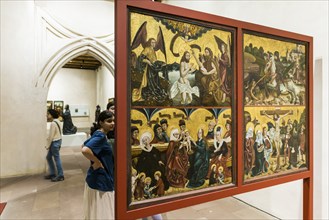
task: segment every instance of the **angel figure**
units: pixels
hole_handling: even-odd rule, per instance
[[[146,26],[147,22],[144,22],[139,29],[132,43],[131,50],[133,50],[142,45],[144,49],[143,50],[137,59],[136,68],[138,72],[143,74],[142,80],[139,88],[135,88],[132,92],[132,102],[147,100],[146,101],[154,100],[158,102],[164,101],[168,96],[165,90],[161,86],[159,72],[163,72],[164,76],[168,79],[165,68],[166,63],[157,60],[156,51],[161,50],[166,57],[164,40],[161,28],[159,26],[159,30],[157,40],[154,38],[149,38],[147,41],[147,31]]]
[[[219,54],[217,60],[219,68],[220,87],[223,92],[222,97],[222,102],[225,102],[227,94],[229,96],[231,93],[229,78],[228,73],[229,75],[229,67],[231,66],[230,51],[230,40],[228,37],[228,43],[226,43],[222,40],[216,36],[214,36],[221,54]]]

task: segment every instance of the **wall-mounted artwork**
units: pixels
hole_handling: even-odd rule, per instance
[[[235,145],[232,141],[232,116],[234,65],[233,45],[234,31],[228,28],[200,24],[190,21],[186,21],[135,12],[130,12],[130,29],[131,45],[129,54],[131,87],[131,136],[130,140],[131,148],[131,175],[129,200],[134,204],[141,204],[160,197],[179,196],[184,193],[202,189],[212,189],[233,186],[234,180],[234,159]]]
[[[47,100],[47,110],[52,109],[53,109],[53,101],[51,101]]]
[[[53,105],[54,103],[54,109],[61,115],[63,113],[64,105],[64,101],[54,101]]]
[[[243,34],[244,44],[244,87],[245,145],[244,154],[245,180],[251,180],[263,177],[297,171],[308,166],[307,160],[308,156],[307,135],[308,124],[307,119],[306,97],[307,91],[307,48],[305,43],[295,42],[282,39],[277,39],[264,35],[257,35],[250,33]]]
[[[90,115],[89,110],[89,106],[87,105],[70,105],[70,110],[72,118],[73,117],[85,117]]]

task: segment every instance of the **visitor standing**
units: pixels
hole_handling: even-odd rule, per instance
[[[110,131],[114,129],[114,116],[112,112],[105,110],[99,114],[97,123],[91,134],[91,137],[85,141],[82,147],[82,154],[91,161],[91,165],[87,173],[84,196],[84,209],[85,219],[114,219],[114,205],[115,201],[114,194],[114,158],[112,148],[107,140],[106,134]]]
[[[51,122],[50,126],[50,130],[47,139],[47,143],[46,148],[48,152],[46,157],[49,169],[49,174],[45,176],[45,179],[51,179],[51,181],[55,182],[64,180],[64,176],[60,155],[60,151],[62,140],[62,136],[61,132],[60,123],[58,119],[59,115],[57,111],[53,109],[49,109],[47,112],[47,120]],[[54,160],[55,160],[57,172],[57,176],[56,174]]]

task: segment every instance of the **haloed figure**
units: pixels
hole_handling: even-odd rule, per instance
[[[227,163],[228,146],[224,139],[223,141],[222,134],[222,128],[219,126],[217,126],[215,130],[214,141],[213,152],[211,153],[211,157],[210,168],[215,164],[218,169],[219,166],[223,166],[224,170],[224,175],[226,176],[230,174],[229,170],[227,168],[226,161]],[[208,172],[207,176],[209,179],[210,175],[211,169],[209,169]],[[217,173],[217,168],[216,171]]]
[[[209,160],[207,150],[207,142],[206,142],[203,129],[199,129],[198,132],[197,142],[193,142],[193,146],[192,149],[194,152],[193,156],[192,154],[193,159],[193,163],[191,167],[189,168],[192,169],[193,174],[187,186],[188,187],[190,188],[199,187],[203,185],[208,172]]]
[[[168,146],[166,154],[167,161],[166,172],[166,176],[169,182],[172,187],[180,188],[184,188],[187,181],[186,177],[188,172],[188,165],[189,159],[187,151],[185,147],[181,147],[181,142],[180,133],[178,129],[173,129],[171,132],[169,145]]]
[[[165,169],[164,164],[161,159],[161,155],[159,150],[151,144],[152,133],[148,132],[144,132],[141,136],[140,141],[140,147],[142,151],[139,155],[138,157],[138,161],[136,167],[138,172],[140,173],[142,172],[146,174],[146,176],[151,178],[152,179],[151,186],[157,185],[156,184],[156,180],[154,177],[154,173],[157,171],[161,171],[163,174]]]
[[[194,68],[192,64],[189,63],[191,56],[189,52],[185,51],[181,59],[180,64],[180,77],[172,86],[170,90],[170,98],[174,98],[178,93],[180,94],[181,98],[180,104],[184,105],[189,104],[191,103],[193,99],[192,94],[195,94],[198,98],[199,96],[199,89],[197,86],[191,87],[188,79],[188,75],[193,73],[196,69]]]

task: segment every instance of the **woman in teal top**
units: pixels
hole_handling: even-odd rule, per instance
[[[114,162],[112,148],[107,140],[106,134],[110,131],[114,129],[114,115],[112,112],[105,110],[99,115],[97,124],[93,130],[90,138],[83,143],[82,150],[82,154],[91,161],[91,165],[87,173],[84,197],[84,207],[85,219],[114,219]]]

